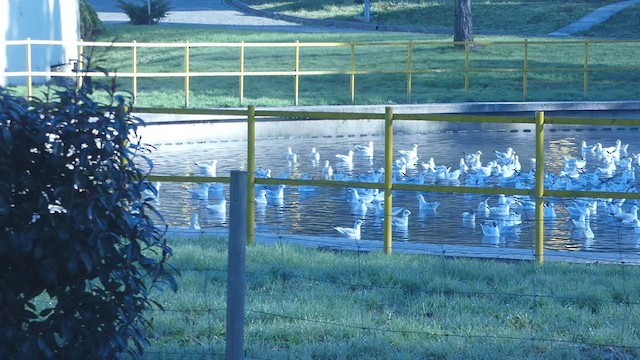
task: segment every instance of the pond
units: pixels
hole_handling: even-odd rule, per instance
[[[481,225],[486,220],[483,214],[477,212],[480,202],[487,200],[490,207],[498,206],[498,196],[421,192],[427,202],[441,202],[435,211],[421,210],[416,192],[395,190],[392,205],[407,208],[410,212],[407,229],[394,230],[393,240],[439,244],[526,248],[534,248],[534,211],[518,204],[511,205],[521,220],[521,224],[504,228],[500,237],[484,236]],[[323,179],[323,165],[327,159],[338,176],[353,179],[369,175],[384,165],[384,136],[346,136],[328,136],[260,139],[256,141],[256,168],[271,169],[272,177]],[[348,200],[350,195],[346,188],[321,188],[309,189],[287,186],[282,201],[269,199],[267,205],[256,205],[256,232],[323,236],[328,238],[342,236],[333,227],[351,227],[356,219],[363,218],[361,241],[382,240],[382,217],[370,203],[367,213],[355,211]],[[512,132],[488,131],[405,134],[394,134],[394,159],[400,159],[400,150],[410,150],[417,143],[417,166],[407,168],[403,173],[408,179],[416,178],[432,157],[436,166],[445,165],[457,170],[461,157],[481,151],[483,165],[497,158],[495,151],[504,153],[510,146],[518,156],[521,164],[520,176],[524,177],[533,167],[531,159],[535,157],[535,133],[521,130]],[[545,221],[545,248],[572,251],[638,252],[640,243],[640,236],[636,235],[633,227],[616,220],[605,202],[601,200],[596,213],[591,214],[589,224],[595,236],[589,237],[572,219],[567,208],[573,205],[575,199],[547,199],[555,204],[557,217]],[[150,155],[155,164],[153,175],[202,175],[197,164],[208,164],[217,159],[217,176],[229,176],[230,170],[246,170],[246,143],[242,141],[217,141],[206,143],[160,146]],[[628,145],[627,154],[630,159],[634,152],[640,152],[637,128],[547,128],[545,135],[545,164],[547,173],[560,174],[564,167],[563,156],[573,159],[580,157],[582,140],[592,146],[599,142],[605,147],[613,146],[617,139]],[[202,228],[228,226],[228,210],[226,215],[207,209],[208,205],[218,204],[222,198],[229,199],[228,184],[219,191],[217,186],[211,186],[208,199],[198,198],[188,192],[201,186],[193,183],[162,183],[157,207],[171,226],[186,227],[195,213]],[[371,140],[375,148],[372,160],[356,151],[351,167],[337,158],[335,154],[345,154],[356,145],[367,145]],[[587,151],[584,173],[593,173],[603,166],[596,152]],[[470,174],[463,173],[457,182],[426,177],[426,184],[463,184]],[[614,178],[600,177],[599,184],[615,183],[623,170],[618,167]],[[500,182],[497,177],[490,177],[487,183],[495,186],[514,187],[512,182]],[[476,212],[476,222],[463,221],[463,212]],[[629,200],[622,203],[622,211],[629,212],[636,202]],[[315,163],[309,155],[314,146],[320,155],[320,161]],[[297,162],[292,163],[287,156],[289,146],[297,156]],[[629,182],[629,191],[637,191],[634,179]],[[633,159],[633,174],[638,169],[637,159]],[[257,191],[264,186],[256,185]],[[492,220],[499,217],[488,215]]]

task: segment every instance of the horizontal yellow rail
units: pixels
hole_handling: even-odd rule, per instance
[[[299,111],[295,113],[294,118],[337,119],[343,120],[354,119],[384,119],[384,114],[376,113],[361,113],[339,112],[321,112]],[[256,116],[285,117],[291,117],[292,112],[288,111],[270,110],[256,110]]]
[[[162,48],[205,47],[295,47],[330,47],[353,46],[406,46],[410,41],[359,42],[313,42],[309,43],[299,42],[245,42],[241,43],[217,42],[174,42],[170,43],[154,42],[131,42],[79,41],[77,45],[89,47],[121,47],[126,48],[135,47]],[[626,39],[613,40],[603,39],[577,40],[560,39],[562,40],[528,40],[528,45],[581,45],[587,42],[591,44],[637,44],[640,40]],[[478,40],[470,42],[437,41],[433,40],[429,41],[411,40],[410,42],[415,46],[435,46],[478,45],[484,46],[497,45],[523,45],[524,41],[519,40],[507,41],[488,41]],[[15,46],[25,45],[27,43],[35,45],[68,45],[68,41],[51,40],[25,39],[23,40],[7,40],[3,41],[6,45]]]
[[[602,118],[592,118],[586,119],[582,118],[556,118],[550,117],[545,119],[545,123],[550,124],[577,125],[599,125],[622,126],[640,126],[640,122],[636,119],[624,119]]]
[[[471,115],[452,115],[430,114],[395,114],[393,119],[402,120],[413,120],[432,121],[455,122],[493,123],[512,123],[533,124],[536,122],[529,117],[501,116],[477,115],[469,116]]]
[[[219,177],[197,176],[186,176],[164,175],[150,175],[146,178],[151,181],[179,182],[184,183],[230,183],[230,177]]]
[[[502,188],[488,187],[444,186],[438,185],[426,185],[395,183],[392,185],[395,190],[418,191],[459,194],[511,195],[526,196],[534,196],[534,189],[528,189]],[[281,184],[293,186],[310,186],[340,188],[351,188],[384,189],[384,183],[361,182],[345,181],[321,180],[311,180],[275,178],[255,178],[255,184],[273,185],[277,185]],[[545,189],[545,196],[550,197],[577,198],[601,198],[624,199],[640,199],[640,193],[628,192],[613,192],[569,190],[555,190]],[[151,181],[175,182],[188,183],[230,183],[230,177],[184,176],[162,175],[150,175],[146,178]]]
[[[247,116],[247,110],[231,109],[188,109],[166,108],[161,108],[139,107],[136,106],[133,111],[137,113],[162,114],[169,114],[192,115],[234,115]]]

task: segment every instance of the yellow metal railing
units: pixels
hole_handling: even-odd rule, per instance
[[[249,106],[247,113],[247,140],[248,138],[247,147],[247,171],[249,174],[249,187],[247,190],[250,194],[254,194],[255,172],[255,106]],[[248,201],[247,208],[248,217],[247,221],[248,225],[247,238],[248,245],[254,244],[254,222],[255,213],[254,215],[255,205],[253,201]]]
[[[391,219],[392,201],[392,190],[442,192],[460,194],[468,193],[494,195],[502,194],[509,195],[527,195],[535,198],[535,260],[539,263],[544,262],[544,231],[543,202],[545,197],[591,197],[595,198],[640,199],[640,193],[587,191],[549,190],[544,188],[544,125],[583,125],[640,126],[640,119],[566,118],[545,118],[544,112],[536,112],[535,118],[506,116],[496,116],[424,114],[394,114],[392,107],[387,107],[384,114],[378,113],[358,113],[256,110],[254,106],[250,106],[245,110],[211,110],[159,109],[139,108],[135,109],[136,113],[201,114],[247,116],[247,170],[250,174],[249,191],[252,195],[254,184],[271,184],[300,185],[332,187],[353,187],[384,189],[384,219]],[[392,183],[393,148],[394,121],[417,121],[501,123],[524,124],[535,125],[536,151],[535,186],[531,189],[406,184]],[[384,183],[376,183],[349,181],[311,180],[257,178],[253,176],[255,169],[255,123],[257,117],[300,119],[326,119],[343,120],[368,119],[385,121],[385,158],[384,162],[385,172]],[[157,176],[150,176],[150,180],[159,180],[169,182],[229,182],[229,177],[183,176]],[[384,252],[388,254],[392,252],[392,236],[391,221],[385,221],[383,231]],[[254,244],[253,198],[249,197],[248,210],[248,244]]]
[[[465,96],[469,98],[475,75],[491,73],[520,73],[522,78],[522,99],[526,100],[529,95],[531,74],[572,73],[582,73],[582,91],[584,99],[588,97],[590,73],[612,71],[634,75],[640,71],[640,57],[632,50],[640,47],[640,40],[526,40],[520,41],[480,41],[460,43],[445,41],[348,42],[314,43],[290,42],[262,43],[198,43],[194,42],[174,43],[104,42],[79,41],[77,45],[82,55],[89,48],[127,48],[131,50],[130,71],[90,72],[86,75],[97,77],[105,76],[131,79],[134,102],[138,97],[139,87],[138,81],[142,78],[184,78],[185,108],[190,106],[191,79],[229,77],[238,79],[238,96],[240,104],[244,103],[246,82],[249,77],[275,76],[292,78],[293,105],[299,105],[300,78],[333,75],[345,75],[349,77],[349,98],[352,103],[356,101],[356,77],[364,75],[405,75],[406,101],[411,101],[417,74],[459,73],[464,76],[464,83],[459,87],[464,89]],[[183,49],[182,69],[176,65],[168,71],[140,72],[139,50],[151,48],[168,49]],[[5,71],[0,76],[7,77],[25,77],[27,84],[27,95],[32,96],[33,76],[68,76],[68,74],[45,71],[33,71],[31,51],[34,46],[64,45],[59,41],[25,39],[3,42],[7,46],[24,46],[26,55],[25,71]],[[279,64],[285,70],[271,70],[273,66],[265,65],[268,70],[248,70],[246,66],[248,48],[273,48],[292,49],[291,65]],[[237,62],[237,71],[194,71],[193,51],[203,48],[216,49],[238,49],[238,55],[226,55],[224,61]],[[349,48],[349,60],[333,69],[322,69],[322,61],[316,69],[303,69],[303,64],[311,63],[316,55],[305,58],[301,52],[302,48]],[[598,61],[597,65],[593,64],[594,49],[608,44],[626,44],[630,52],[623,66],[607,65],[606,61]],[[429,55],[424,51],[447,47],[454,48],[463,44],[465,52],[453,52],[452,59],[441,65],[431,63]],[[556,54],[548,47],[583,47],[582,53],[574,59],[561,59],[546,63],[546,58]],[[383,58],[393,57],[392,66],[385,67],[374,62],[365,68],[358,68],[357,50],[368,51],[359,58],[379,56]],[[539,51],[537,57],[532,62],[532,49],[535,45]],[[516,47],[507,51],[510,55],[496,53],[508,46]],[[498,60],[505,60],[518,65],[503,66]],[[475,51],[480,48],[495,50],[496,54],[492,55],[485,51]],[[207,68],[220,68],[213,61]],[[522,46],[522,55],[514,54]]]
[[[387,107],[385,110],[385,145],[384,149],[385,159],[384,196],[384,227],[383,231],[384,241],[384,249],[385,253],[390,254],[392,250],[392,196],[393,184],[392,180],[393,170],[392,172],[393,164],[393,111],[391,107]]]
[[[535,201],[535,254],[536,262],[541,263],[543,260],[544,245],[543,244],[544,233],[543,218],[544,178],[544,120],[545,120],[543,112],[537,112],[535,119],[536,151]]]

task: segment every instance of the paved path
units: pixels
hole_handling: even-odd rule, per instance
[[[169,15],[160,22],[161,25],[181,24],[200,25],[207,25],[217,27],[245,29],[260,29],[274,31],[303,32],[336,31],[343,31],[336,28],[316,27],[306,26],[291,22],[264,17],[245,14],[230,6],[223,0],[173,0]],[[89,0],[90,4],[96,9],[101,20],[107,24],[127,23],[129,19],[116,4],[117,0]]]
[[[630,0],[628,1],[623,1],[611,4],[607,6],[597,9],[578,20],[568,25],[549,34],[549,36],[569,36],[579,32],[587,30],[596,25],[606,21],[608,19],[615,14],[629,7],[640,4],[640,0]]]
[[[394,241],[392,247],[394,253],[415,254],[461,258],[476,258],[503,261],[535,261],[535,254],[533,249],[525,249],[485,246],[468,246]],[[383,242],[379,240],[370,240],[356,241],[337,236],[332,237],[308,236],[291,234],[283,235],[260,232],[255,234],[255,243],[263,245],[287,244],[303,247],[328,251],[338,251],[383,252],[384,246]],[[549,262],[590,263],[628,265],[640,265],[640,256],[634,252],[615,252],[567,251],[544,249],[544,261]],[[189,238],[199,238],[203,236],[228,236],[228,229],[208,228],[197,230],[181,227],[169,227],[167,236],[177,236]]]

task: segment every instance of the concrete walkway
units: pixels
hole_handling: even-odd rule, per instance
[[[202,25],[214,27],[275,31],[298,32],[307,32],[344,31],[340,29],[306,26],[297,23],[244,13],[235,8],[230,6],[223,0],[173,0],[168,16],[160,21],[159,25]],[[117,0],[88,0],[97,12],[100,18],[106,25],[127,23],[129,19],[116,4]]]
[[[547,35],[552,36],[556,36],[560,37],[569,36],[579,32],[585,31],[596,25],[604,22],[615,14],[629,7],[640,4],[640,0],[630,0],[614,3],[598,9],[576,21]]]
[[[394,253],[409,254],[415,254],[461,258],[488,259],[500,261],[536,261],[534,249],[527,249],[500,247],[487,241],[483,246],[470,246],[422,243],[416,242],[394,241],[392,247]],[[286,234],[285,236],[278,234],[258,232],[255,236],[255,244],[268,245],[284,244],[328,251],[339,251],[383,252],[384,246],[383,242],[379,240],[366,240],[356,241],[337,236],[329,237]],[[544,261],[593,264],[640,265],[640,256],[635,252],[617,252],[566,251],[545,249],[543,255]],[[167,236],[173,236],[196,239],[203,236],[228,236],[228,229],[210,228],[196,230],[182,227],[170,227],[167,231]]]

